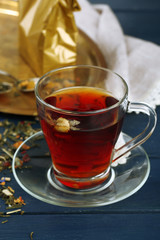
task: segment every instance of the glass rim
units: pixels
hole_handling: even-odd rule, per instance
[[[98,66],[86,65],[73,65],[71,66],[67,66],[54,69],[44,74],[38,81],[35,86],[35,95],[38,101],[42,104],[51,109],[55,111],[65,113],[63,114],[78,115],[87,115],[100,113],[108,111],[117,107],[121,105],[122,102],[127,98],[128,94],[128,86],[125,80],[117,73],[107,68],[102,67]],[[123,83],[125,87],[125,92],[122,98],[118,100],[118,102],[112,105],[112,106],[97,110],[87,111],[80,112],[76,111],[67,110],[59,108],[45,102],[40,96],[38,89],[39,83],[43,81],[43,79],[44,79],[51,74],[57,73],[60,71],[72,69],[76,69],[77,68],[87,68],[109,72],[114,75],[120,78]],[[86,87],[82,85],[78,86],[74,86],[77,87]],[[106,89],[100,88],[98,89],[102,89],[103,91]],[[61,88],[64,89],[68,89],[66,88]]]

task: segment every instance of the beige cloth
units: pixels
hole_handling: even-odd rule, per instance
[[[129,101],[140,101],[145,102],[149,104],[154,108],[158,105],[160,105],[160,47],[156,44],[128,36],[125,36],[119,22],[109,6],[107,5],[94,5],[90,4],[87,0],[79,0],[82,9],[80,12],[76,12],[75,15],[76,22],[79,28],[86,32],[91,39],[95,41],[103,53],[107,63],[108,68],[116,72],[122,76],[128,84],[129,88]]]
[[[86,0],[79,0],[82,9],[80,12],[76,12],[75,15],[76,22],[79,28],[83,30],[99,47],[104,55],[108,68],[118,73],[124,78],[128,85],[129,89],[129,100],[136,102],[138,101],[147,103],[154,108],[158,105],[160,105],[160,47],[153,43],[142,40],[129,36],[125,36],[118,20],[115,15],[111,9],[108,5],[93,5]],[[125,156],[112,163],[112,166],[117,166],[117,164],[125,164],[127,159],[125,154]],[[116,144],[116,148],[124,144],[124,140],[121,134]],[[127,154],[130,155],[130,152]]]

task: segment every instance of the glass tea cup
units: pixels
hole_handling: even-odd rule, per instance
[[[76,65],[62,68],[50,71],[40,78],[35,88],[38,114],[40,118],[41,127],[50,151],[52,162],[52,168],[49,173],[48,180],[55,185],[63,189],[70,189],[83,191],[96,188],[109,181],[111,174],[111,163],[123,156],[137,146],[145,142],[151,136],[156,124],[156,114],[154,110],[145,103],[128,102],[128,88],[126,83],[122,77],[108,69],[95,66]],[[126,113],[130,111],[137,111],[146,114],[148,118],[148,123],[142,132],[119,148],[115,150],[115,145],[122,129],[123,121]]]

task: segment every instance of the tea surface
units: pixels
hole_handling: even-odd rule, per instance
[[[102,91],[101,89],[89,87],[71,87],[73,88],[69,88],[59,91],[57,91],[54,95],[49,97],[45,99],[46,102],[58,108],[74,111],[82,112],[89,111],[93,111],[103,109],[107,107],[109,107],[117,103],[117,100],[110,95],[106,91]]]

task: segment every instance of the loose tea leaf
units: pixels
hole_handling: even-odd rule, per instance
[[[3,224],[8,222],[8,220],[5,220],[1,222]]]
[[[11,169],[11,166],[12,158],[16,149],[20,146],[21,143],[29,137],[31,136],[38,131],[40,130],[38,129],[34,129],[33,126],[36,122],[37,121],[20,121],[16,124],[7,120],[5,120],[0,123],[0,127],[2,128],[3,133],[1,133],[0,138],[0,147],[2,152],[0,152],[0,172],[6,169]],[[23,146],[24,150],[26,150],[30,148],[27,144],[24,144]],[[21,161],[17,159],[17,165],[22,166],[22,162]]]
[[[31,232],[30,235],[30,239],[33,240],[33,236],[34,232]]]
[[[11,177],[7,176],[6,171],[4,175],[3,172],[5,171],[3,170],[11,172],[12,160],[15,151],[21,144],[25,140],[29,137],[31,136],[38,131],[39,131],[39,128],[34,129],[33,125],[37,122],[35,121],[21,121],[16,124],[7,120],[5,120],[0,122],[0,132],[1,130],[0,137],[0,174],[2,173],[3,174],[0,178],[0,197],[4,202],[6,206],[6,209],[13,209],[12,211],[2,212],[0,212],[0,217],[9,217],[11,214],[20,212],[21,216],[25,212],[20,209],[26,204],[22,197],[23,196],[16,197],[15,195],[15,191],[11,186],[7,186],[7,184],[11,182]],[[16,166],[22,168],[24,162],[28,162],[30,159],[29,155],[25,152],[31,147],[26,144],[25,143],[23,148],[24,150],[22,159],[17,158],[15,162]],[[5,220],[0,223],[5,223],[9,220]]]

